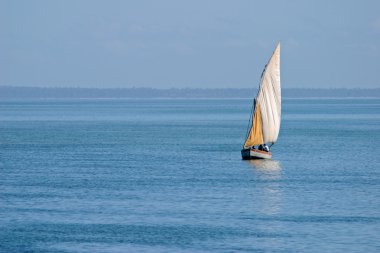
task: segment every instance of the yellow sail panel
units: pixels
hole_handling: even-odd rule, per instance
[[[262,144],[264,143],[263,141],[263,137],[262,122],[261,113],[259,104],[256,104],[252,127],[251,126],[250,132],[246,141],[244,145],[244,147],[248,147]]]

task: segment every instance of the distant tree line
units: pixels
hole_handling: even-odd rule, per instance
[[[60,87],[56,88],[36,87],[26,87],[0,86],[0,99],[40,99],[57,98],[61,99],[70,98],[253,98],[256,94],[258,90],[245,88],[210,88],[206,89],[198,88],[175,88],[167,89],[145,88],[66,88]],[[322,98],[373,97],[380,98],[380,88],[366,89],[355,88],[353,89],[315,89],[291,88],[282,90],[282,96],[285,98]]]

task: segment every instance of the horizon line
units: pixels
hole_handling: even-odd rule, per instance
[[[0,88],[33,88],[42,89],[79,89],[145,89],[168,90],[176,90],[186,89],[213,90],[217,90],[240,89],[256,89],[259,87],[224,87],[220,88],[214,87],[151,87],[147,86],[139,87],[134,86],[130,87],[92,87],[70,86],[28,86],[0,85]],[[337,90],[341,89],[352,90],[358,89],[365,90],[373,90],[380,89],[380,87],[344,87],[346,88],[341,87],[337,88],[338,87],[282,87],[283,90],[290,89],[321,90]]]

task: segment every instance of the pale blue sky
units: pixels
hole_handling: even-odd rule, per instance
[[[369,88],[380,87],[380,1],[374,0],[363,1],[293,0],[264,1],[242,0],[150,0],[119,0],[96,1],[92,0],[16,0],[0,0],[0,85],[58,87],[153,87],[157,88],[208,87],[236,88],[257,87],[261,72],[278,40],[282,42],[282,87],[327,88],[356,87]]]

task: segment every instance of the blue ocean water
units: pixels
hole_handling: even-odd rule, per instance
[[[273,160],[241,161],[240,150],[245,136],[252,101],[245,99],[168,99],[132,100],[74,100],[0,101],[0,252],[14,253],[27,252],[210,252],[380,252],[380,99],[284,99],[283,104],[282,124],[278,142],[272,148]]]

